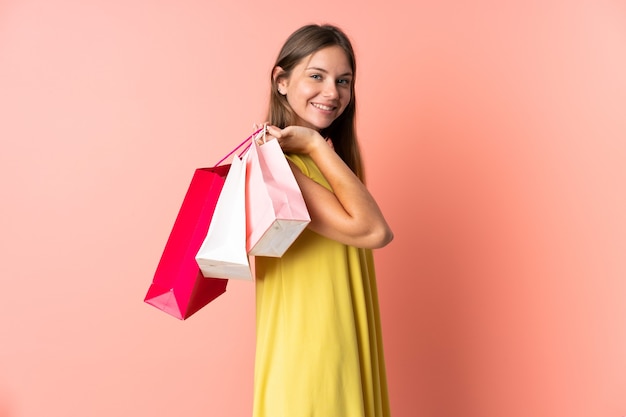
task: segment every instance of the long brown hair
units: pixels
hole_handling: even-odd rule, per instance
[[[356,114],[355,84],[356,74],[356,66],[355,55],[350,41],[345,33],[337,27],[330,25],[318,25],[311,24],[302,27],[290,35],[280,51],[273,68],[280,67],[285,71],[277,79],[271,78],[271,85],[268,120],[270,124],[283,128],[294,123],[296,119],[293,111],[284,96],[278,92],[278,82],[281,78],[290,76],[292,69],[306,57],[326,47],[335,46],[341,47],[345,52],[352,70],[351,99],[343,113],[329,126],[321,131],[322,136],[330,138],[337,153],[353,172],[363,181],[364,175],[361,155],[356,136],[355,118]]]

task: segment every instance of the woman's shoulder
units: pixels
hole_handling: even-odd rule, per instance
[[[322,185],[330,189],[328,182],[319,169],[311,157],[307,155],[301,154],[293,154],[289,153],[291,154],[286,154],[287,159],[293,163],[301,172],[309,178]]]
[[[306,175],[311,178],[316,174],[319,173],[321,174],[317,166],[313,160],[310,156],[304,154],[300,154],[288,153],[285,157],[294,164]]]

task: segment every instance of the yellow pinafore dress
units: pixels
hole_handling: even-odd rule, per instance
[[[376,283],[372,251],[341,244],[306,229],[281,258],[256,257],[256,348],[254,386],[254,417],[390,417]],[[309,177],[329,189],[329,184],[309,156],[289,155],[290,159]]]

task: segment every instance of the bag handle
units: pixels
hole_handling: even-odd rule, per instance
[[[266,142],[266,135],[268,131],[267,128],[267,123],[264,123],[262,128],[253,133],[255,136],[254,140],[257,141],[262,137],[264,145]]]
[[[247,146],[241,152],[239,156],[242,157],[244,153],[248,150],[251,144],[251,140],[258,134],[262,131],[265,136],[266,126],[266,125],[259,129],[254,132],[226,155],[214,165],[214,168],[218,166],[228,158],[234,153],[236,152],[242,147],[247,144]]]

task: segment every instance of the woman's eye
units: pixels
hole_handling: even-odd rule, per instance
[[[321,75],[317,74],[312,74],[310,77],[314,79],[319,79],[317,80],[321,79]]]
[[[340,79],[336,81],[338,82],[336,83],[344,85],[348,85],[350,84],[350,80],[346,79]]]

